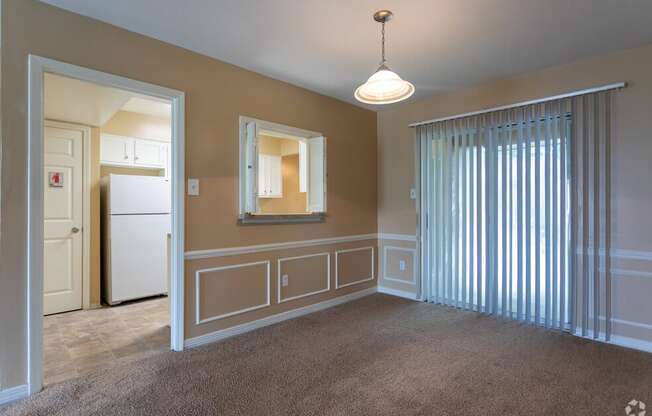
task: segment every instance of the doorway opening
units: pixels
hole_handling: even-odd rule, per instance
[[[30,165],[28,367],[30,392],[38,391],[43,386],[80,376],[90,371],[138,359],[171,349],[183,349],[183,94],[184,93],[30,55],[30,90],[29,113]]]

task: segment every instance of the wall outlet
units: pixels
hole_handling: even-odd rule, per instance
[[[288,286],[289,282],[289,278],[287,274],[283,275],[282,276],[282,280],[281,278],[282,284],[281,282],[283,288],[284,287]]]
[[[415,200],[416,198],[416,190],[415,188],[411,188],[410,191],[410,199]]]
[[[404,260],[400,260],[399,263],[399,267],[400,271],[405,271],[406,269],[406,261]]]
[[[188,179],[188,181],[187,192],[189,196],[199,196],[199,180],[197,179]]]

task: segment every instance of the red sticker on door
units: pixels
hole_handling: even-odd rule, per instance
[[[48,173],[49,179],[49,186],[52,187],[64,187],[63,174],[62,172],[50,172]]]

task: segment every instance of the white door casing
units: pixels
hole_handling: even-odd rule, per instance
[[[58,313],[82,308],[83,236],[83,138],[83,131],[58,127],[46,126],[44,130],[44,191],[44,284],[43,288],[44,304],[44,314]]]
[[[43,315],[43,269],[44,203],[43,199],[44,113],[43,103],[44,73],[53,73],[109,87],[119,88],[172,103],[171,177],[173,200],[171,216],[172,228],[171,251],[171,282],[169,291],[171,299],[171,349],[178,351],[184,350],[184,218],[185,189],[184,166],[185,94],[181,91],[110,74],[30,54],[28,58],[28,161],[27,234],[27,293],[28,303],[26,319],[27,325],[27,385],[29,395],[42,389]]]

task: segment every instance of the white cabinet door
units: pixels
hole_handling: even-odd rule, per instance
[[[282,197],[282,176],[281,157],[273,155],[261,154],[260,153],[258,161],[258,196],[268,198],[278,198]]]
[[[102,164],[121,165],[132,165],[134,158],[134,139],[125,137],[109,135],[102,135],[100,142],[100,161]]]
[[[166,144],[154,141],[142,140],[139,139],[134,141],[134,165],[138,167],[153,167],[164,168],[166,163],[166,155],[163,148]]]
[[[279,156],[270,156],[268,160],[269,170],[269,192],[268,197],[281,198],[282,196],[282,158]]]

